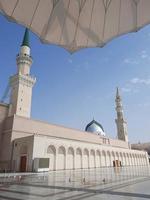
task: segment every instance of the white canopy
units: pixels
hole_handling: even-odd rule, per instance
[[[129,32],[136,31],[145,25],[150,23],[150,0],[0,0],[0,11],[10,19],[27,27],[37,34],[43,42],[56,44],[61,46],[65,48],[71,52],[75,51],[81,48],[92,47],[101,47],[105,45],[108,41],[118,36]]]

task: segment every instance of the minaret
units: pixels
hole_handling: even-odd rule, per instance
[[[30,117],[31,109],[32,89],[36,81],[36,78],[31,76],[30,73],[30,69],[33,61],[31,56],[30,55],[29,35],[29,31],[26,28],[22,44],[20,49],[20,53],[18,54],[16,58],[17,68],[17,74],[16,74],[13,76],[11,76],[9,81],[11,90],[10,102],[9,115],[10,116],[15,114],[21,116],[26,117]]]
[[[119,89],[117,88],[115,103],[116,101],[117,120],[116,118],[115,122],[116,120],[117,130],[117,135],[119,140],[122,140],[128,142],[128,138],[127,127],[127,123],[124,118],[123,110],[122,101],[119,93]]]

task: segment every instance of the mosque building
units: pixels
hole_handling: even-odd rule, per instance
[[[132,150],[128,141],[127,124],[124,117],[122,102],[118,88],[116,94],[116,108],[117,116],[116,120],[117,130],[117,139],[109,138],[105,133],[103,126],[93,119],[86,127],[85,131],[81,131],[57,125],[51,124],[37,120],[31,118],[31,110],[32,88],[36,82],[36,78],[30,74],[30,69],[33,61],[30,54],[29,33],[27,29],[26,29],[20,51],[16,58],[17,66],[17,71],[15,75],[11,76],[9,80],[10,96],[9,103],[0,102],[0,170],[4,170],[19,171],[23,172],[28,171],[41,171],[58,170],[77,169],[96,168],[103,167],[136,166],[140,165],[149,166],[148,155],[145,151]]]

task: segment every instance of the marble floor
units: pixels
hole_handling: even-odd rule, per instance
[[[72,171],[71,170],[54,172],[35,174],[28,174],[11,175],[7,174],[3,177],[0,177],[0,200],[49,200],[83,200],[81,199],[90,200],[107,200],[105,199],[114,200],[146,200],[150,199],[150,168],[142,166],[137,167],[133,167],[111,168],[106,168],[78,170]]]

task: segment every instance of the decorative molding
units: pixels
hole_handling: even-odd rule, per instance
[[[26,54],[18,54],[16,58],[17,64],[17,65],[24,64],[28,64],[30,67],[32,65],[33,61],[32,57]]]
[[[29,87],[33,87],[34,83],[35,85],[36,79],[36,78],[29,75],[16,74],[16,75],[10,77],[10,78],[9,82],[12,87],[13,87],[20,83],[21,84],[25,85]]]

